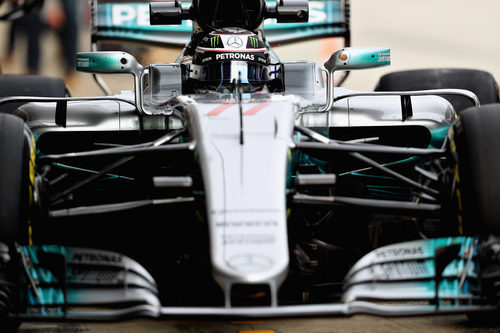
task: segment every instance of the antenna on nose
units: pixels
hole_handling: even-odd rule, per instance
[[[233,94],[235,94],[236,95],[239,107],[240,130],[240,144],[243,145],[244,143],[243,119],[242,96],[241,75],[241,70],[238,73],[238,80],[234,79],[233,82]]]

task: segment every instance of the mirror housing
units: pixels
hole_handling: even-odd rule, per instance
[[[150,25],[181,25],[183,20],[195,20],[206,31],[215,29],[204,17],[205,11],[200,4],[201,0],[193,0],[191,5],[185,5],[179,0],[172,0],[168,1],[160,1],[150,2]],[[248,26],[244,28],[250,30],[254,30],[267,18],[273,18],[277,20],[277,23],[307,23],[309,18],[309,5],[308,0],[282,0],[276,1],[276,5],[265,4],[265,0],[225,0],[229,2],[236,1],[253,1],[253,5],[257,5],[258,10],[251,22],[247,22]]]
[[[144,113],[141,102],[142,98],[142,93],[141,78],[143,71],[143,66],[131,55],[125,52],[117,51],[105,51],[101,52],[81,52],[77,53],[76,62],[76,70],[82,72],[97,74],[130,74],[134,76],[134,82],[135,104],[140,113]]]
[[[324,65],[329,72],[333,72],[337,70],[351,70],[372,68],[390,65],[390,49],[386,48],[353,47],[355,48],[346,48],[336,51]]]
[[[265,18],[273,18],[277,19],[277,23],[304,23],[308,22],[309,16],[309,5],[308,0],[280,0],[282,1],[277,1],[275,6],[269,5],[266,6]]]
[[[388,48],[355,47],[341,49],[333,53],[329,60],[324,65],[327,71],[327,104],[318,111],[323,112],[330,110],[334,102],[334,72],[338,70],[352,70],[372,68],[387,66],[391,64],[390,49]]]
[[[182,24],[182,21],[185,20],[192,19],[191,12],[191,7],[184,7],[180,1],[177,0],[173,1],[150,2],[149,6],[150,10],[150,25],[177,25]]]
[[[124,74],[141,75],[143,68],[133,56],[125,52],[112,51],[110,52],[81,52],[77,53],[76,62],[76,70],[82,72],[101,74]]]

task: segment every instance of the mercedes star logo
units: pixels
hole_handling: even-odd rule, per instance
[[[233,48],[238,48],[242,47],[243,43],[243,41],[238,37],[230,37],[228,40],[228,46],[232,47]]]

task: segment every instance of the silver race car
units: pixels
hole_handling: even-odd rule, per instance
[[[500,106],[495,81],[487,72],[439,69],[392,73],[382,78],[375,92],[357,92],[338,87],[342,72],[390,65],[390,49],[349,47],[349,1],[263,0],[206,0],[141,3],[91,0],[94,51],[77,54],[76,69],[93,74],[105,90],[100,74],[131,74],[134,79],[134,90],[98,97],[6,96],[0,104],[0,191],[0,325],[14,331],[21,321],[112,320],[139,317],[191,316],[258,317],[372,314],[390,316],[466,313],[473,317],[496,319],[500,272],[500,182],[496,172],[500,164]],[[324,66],[308,61],[282,62],[269,45],[319,37],[342,37],[347,46],[333,53]],[[111,40],[138,41],[185,46],[176,62],[143,65],[125,51],[97,51],[101,42]]]

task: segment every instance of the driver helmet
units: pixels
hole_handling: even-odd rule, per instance
[[[265,91],[266,83],[269,79],[268,67],[270,56],[263,40],[257,35],[245,29],[235,27],[214,30],[201,38],[194,51],[192,64],[189,68],[189,77],[194,83],[194,91],[199,92],[233,92],[235,82],[240,79],[243,92],[254,92]]]

